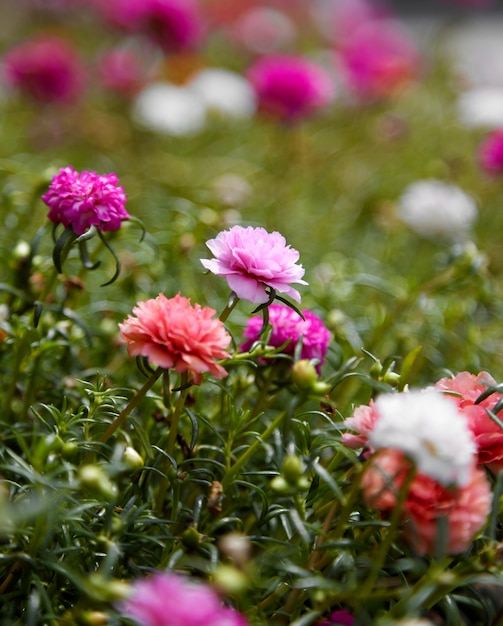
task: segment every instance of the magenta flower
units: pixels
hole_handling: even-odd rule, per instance
[[[179,373],[188,372],[192,374],[194,384],[200,384],[203,372],[209,372],[217,378],[224,378],[228,373],[215,359],[226,359],[229,355],[225,350],[232,341],[220,319],[214,319],[215,310],[197,304],[192,306],[189,300],[179,294],[169,299],[162,294],[156,298],[138,303],[133,312],[119,327],[121,336],[128,345],[128,351],[131,356],[146,356],[150,363],[174,370]]]
[[[145,35],[158,45],[166,52],[178,52],[191,49],[198,45],[202,38],[204,30],[203,19],[197,0],[97,0],[97,5],[103,16],[113,24],[130,32]]]
[[[271,331],[268,341],[268,345],[278,348],[288,342],[283,351],[292,356],[300,339],[302,339],[302,345],[300,359],[319,359],[319,365],[323,364],[331,337],[330,333],[320,318],[308,309],[303,311],[304,319],[293,309],[285,305],[271,304],[269,308],[269,322],[271,326]],[[248,340],[240,346],[243,351],[249,350],[255,341],[259,341],[263,322],[262,316],[253,316],[248,321],[244,335]]]
[[[52,180],[48,190],[42,197],[43,202],[50,207],[48,218],[55,223],[60,223],[67,227],[71,226],[77,235],[81,235],[93,225],[102,231],[111,231],[119,229],[121,225],[121,221],[130,217],[125,208],[126,196],[122,187],[118,186],[118,178],[114,173],[101,175],[91,171],[76,172],[70,165],[61,170]]]
[[[348,611],[344,610],[340,610],[333,612],[327,620],[321,622],[317,622],[315,626],[353,626],[355,619]]]
[[[503,128],[500,128],[488,134],[481,143],[478,150],[479,165],[488,173],[496,175],[503,173]]]
[[[206,244],[215,257],[214,259],[200,259],[203,266],[214,274],[226,277],[229,286],[239,298],[259,304],[267,302],[269,298],[265,288],[269,287],[300,302],[300,293],[289,284],[293,283],[307,284],[302,278],[304,271],[303,266],[297,264],[300,255],[296,250],[287,245],[284,237],[278,232],[269,233],[263,228],[235,226],[228,230],[220,232],[215,239],[211,239]]]
[[[400,28],[393,22],[386,20],[376,19],[362,23],[361,27],[353,29],[352,36],[344,40],[339,50],[342,63],[349,89],[361,98],[379,98],[391,96],[399,89],[418,76],[420,65],[420,57],[417,48],[406,31]]]
[[[37,102],[59,103],[63,104],[75,101],[82,93],[85,81],[83,65],[74,48],[67,42],[59,38],[42,36],[37,38],[20,43],[6,54],[3,60],[3,72],[6,83]]]
[[[157,573],[148,579],[136,581],[132,586],[131,595],[119,604],[118,609],[127,616],[132,618],[142,626],[247,626],[248,622],[245,617],[231,608],[224,606],[217,595],[211,588],[200,583],[196,583],[174,573]]]
[[[329,74],[322,68],[305,58],[291,55],[263,56],[253,65],[248,69],[247,77],[254,88],[256,93],[260,109],[278,119],[291,122],[310,116],[317,110],[329,104],[334,96],[334,84]]]
[[[129,50],[125,49],[113,49],[106,52],[99,60],[97,71],[100,82],[108,89],[117,93],[127,96],[135,94],[141,87],[143,80],[142,76],[144,72],[141,61],[136,54]]]

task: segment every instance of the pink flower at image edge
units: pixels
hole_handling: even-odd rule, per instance
[[[133,583],[130,596],[117,605],[121,612],[137,621],[142,626],[202,626],[247,626],[247,621],[241,614],[230,608],[223,605],[218,596],[209,586],[194,582],[180,575],[166,572],[158,572],[149,578],[137,581]]]
[[[215,239],[208,240],[206,245],[214,255],[214,259],[200,259],[203,266],[216,275],[225,277],[231,290],[240,298],[259,304],[267,302],[268,296],[265,287],[267,286],[300,302],[300,294],[290,283],[307,284],[302,278],[305,269],[297,263],[300,255],[296,250],[287,245],[284,237],[278,232],[269,233],[263,228],[234,226],[227,231],[220,232]]]
[[[226,350],[231,340],[222,322],[217,318],[213,318],[215,313],[213,309],[196,304],[192,307],[190,300],[178,294],[170,300],[160,293],[156,298],[138,303],[133,309],[133,313],[119,327],[121,336],[127,344],[130,356],[144,356],[153,364],[182,373],[192,373],[194,384],[201,384],[203,372],[208,372],[217,378],[223,378],[228,374],[223,366],[217,363],[215,359],[224,359],[230,356]]]
[[[61,223],[66,227],[71,226],[77,235],[81,235],[92,226],[96,226],[100,231],[111,231],[119,229],[122,221],[130,217],[125,208],[126,196],[122,187],[118,185],[118,179],[115,173],[100,175],[95,172],[87,171],[78,172],[69,166],[59,170],[59,174],[52,179],[48,190],[42,197],[43,202],[50,208],[47,218],[56,223]]]

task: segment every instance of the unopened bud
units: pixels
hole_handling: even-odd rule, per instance
[[[79,469],[79,476],[81,484],[84,488],[96,493],[105,498],[110,500],[114,498],[116,494],[116,487],[105,473],[102,468],[97,465],[87,465]]]
[[[144,466],[144,461],[141,455],[131,446],[127,446],[124,451],[122,459],[123,462],[129,470],[134,471],[140,469]]]
[[[319,381],[316,368],[308,359],[302,359],[293,364],[292,371],[292,380],[300,390],[320,394],[325,394],[330,390],[330,386],[326,383]]]
[[[298,456],[294,455],[287,455],[283,461],[282,470],[282,475],[289,484],[294,485],[303,473],[303,464],[301,460]]]
[[[216,588],[226,595],[235,595],[244,592],[248,586],[248,580],[246,575],[240,570],[232,565],[221,564],[216,567],[213,573],[213,581]]]

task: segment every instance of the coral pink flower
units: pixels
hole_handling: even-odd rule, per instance
[[[215,313],[213,309],[196,304],[192,306],[189,300],[179,294],[169,300],[162,293],[158,297],[138,303],[133,312],[119,327],[121,336],[128,345],[128,351],[131,356],[146,356],[150,363],[181,373],[188,372],[192,374],[194,384],[201,384],[203,372],[208,372],[217,378],[224,378],[228,372],[214,359],[224,359],[230,355],[225,351],[231,340],[223,323],[218,319],[213,318]]]
[[[468,372],[462,372],[451,378],[443,378],[436,382],[435,387],[447,393],[447,397],[456,403],[461,413],[466,415],[468,422],[468,426],[471,431],[477,447],[479,463],[487,465],[492,471],[498,471],[503,468],[503,431],[497,423],[487,414],[486,409],[492,410],[497,402],[503,398],[503,394],[496,392],[490,395],[485,399],[476,403],[477,399],[489,386],[496,385],[496,382],[490,374],[484,372],[474,375]]]
[[[103,231],[111,231],[119,229],[122,221],[130,217],[125,208],[126,196],[122,187],[118,186],[118,177],[113,173],[100,175],[95,172],[87,171],[77,172],[70,165],[61,170],[52,180],[48,190],[42,197],[43,202],[50,207],[48,218],[55,223],[61,223],[66,227],[71,226],[76,234],[80,235],[93,225]]]
[[[334,85],[330,76],[325,70],[306,58],[292,55],[273,55],[262,57],[249,68],[247,76],[256,93],[260,109],[276,118],[284,121],[291,122],[310,116],[317,110],[327,105],[332,101],[334,94]]]
[[[201,11],[197,0],[95,0],[98,9],[104,17],[113,24],[130,32],[145,35],[168,53],[189,50],[198,45],[202,39],[204,28]]]
[[[354,30],[352,36],[341,44],[339,52],[349,89],[358,97],[364,99],[369,99],[391,96],[400,88],[418,76],[420,64],[420,57],[417,49],[408,34],[394,23],[387,20],[371,20],[363,23],[361,27]]]
[[[216,259],[200,259],[203,266],[214,274],[225,277],[230,287],[239,298],[248,300],[254,303],[265,303],[269,299],[265,289],[267,286],[300,302],[300,294],[289,283],[308,284],[302,279],[304,268],[296,263],[301,255],[287,244],[284,237],[278,232],[269,233],[263,228],[234,226],[229,230],[220,232],[215,239],[208,240],[206,244]]]
[[[196,583],[174,573],[156,573],[150,578],[133,583],[130,596],[118,605],[118,609],[127,616],[132,618],[142,626],[247,626],[247,621],[241,614],[230,608],[223,605],[218,596],[211,588],[200,583]]]
[[[85,81],[83,64],[72,46],[66,41],[56,37],[41,36],[19,44],[8,52],[3,58],[3,71],[6,83],[27,96],[39,102],[66,104],[75,101],[81,94],[84,88]]]
[[[269,308],[269,322],[272,328],[268,341],[268,345],[278,348],[289,341],[282,352],[293,355],[298,342],[302,338],[302,345],[300,359],[317,359],[320,365],[323,364],[331,337],[330,333],[320,318],[309,310],[302,311],[305,320],[293,309],[285,305],[271,304]],[[263,324],[263,316],[252,316],[248,322],[243,335],[249,339],[240,346],[243,351],[247,351],[260,338],[259,334]]]
[[[418,554],[435,554],[439,548],[446,554],[456,554],[466,550],[475,536],[485,524],[491,508],[491,489],[484,472],[473,467],[469,482],[461,488],[449,489],[424,474],[416,474],[412,480],[402,512],[406,538]],[[396,506],[398,494],[411,469],[410,463],[399,450],[383,449],[373,457],[362,479],[362,487],[365,499],[368,505],[388,513]],[[436,546],[443,530],[445,523],[446,545]]]
[[[487,135],[481,143],[478,150],[478,158],[480,166],[488,173],[497,175],[503,173],[503,128],[500,128]]]

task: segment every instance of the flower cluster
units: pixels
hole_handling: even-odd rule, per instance
[[[271,330],[267,340],[267,345],[278,348],[284,345],[283,352],[293,356],[300,340],[302,344],[299,358],[308,360],[315,359],[318,363],[318,373],[320,367],[324,362],[331,336],[329,331],[319,317],[310,310],[302,310],[303,318],[289,306],[272,303],[269,307],[269,322],[271,326]],[[241,350],[248,351],[256,341],[260,340],[260,334],[263,324],[262,316],[253,316],[248,320],[244,335],[247,339],[241,346]]]
[[[297,264],[300,254],[288,245],[284,237],[278,232],[269,233],[263,228],[235,226],[227,231],[220,232],[215,239],[208,240],[206,245],[214,255],[214,259],[200,259],[203,266],[214,274],[226,277],[229,286],[239,298],[259,304],[265,303],[270,300],[265,288],[269,287],[300,302],[300,294],[290,283],[307,284],[302,278],[305,268]]]
[[[129,315],[125,321],[119,325],[121,336],[128,345],[128,351],[131,356],[145,356],[151,363],[167,369],[172,369],[179,373],[192,373],[194,384],[201,384],[203,372],[209,372],[217,378],[224,378],[228,372],[215,360],[229,357],[226,351],[231,339],[221,321],[213,318],[215,313],[213,309],[196,304],[192,307],[190,300],[178,294],[170,300],[160,293],[156,298],[138,303],[133,309],[133,315]]]
[[[223,605],[218,596],[211,588],[200,583],[195,583],[178,574],[158,572],[147,579],[136,581],[132,586],[129,597],[120,604],[119,609],[126,615],[142,626],[247,626],[247,620],[240,614],[234,610]]]
[[[77,235],[81,235],[92,226],[96,226],[100,231],[111,231],[119,229],[122,221],[130,217],[125,208],[126,196],[122,187],[118,185],[118,177],[113,173],[101,175],[91,171],[76,172],[70,165],[61,169],[58,175],[53,178],[48,190],[42,197],[43,202],[50,207],[48,218],[57,224],[61,223],[66,227],[71,226]]]
[[[441,379],[434,389],[382,395],[367,406],[359,407],[344,423],[351,432],[343,434],[343,442],[350,447],[365,449],[368,463],[361,482],[367,504],[387,513],[396,507],[398,494],[412,468],[416,472],[409,487],[402,512],[407,538],[417,552],[434,554],[437,550],[437,541],[445,535],[447,543],[440,548],[449,553],[457,553],[466,549],[475,535],[485,524],[491,505],[491,490],[483,471],[477,468],[477,451],[485,437],[475,434],[476,418],[486,415],[484,407],[474,404],[480,395],[482,378],[472,377],[466,373],[457,380]],[[459,392],[455,395],[446,394],[441,391]],[[475,419],[470,419],[470,411],[477,415]],[[441,530],[441,524],[446,524],[446,529]]]

